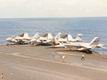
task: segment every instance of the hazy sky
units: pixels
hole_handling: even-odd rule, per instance
[[[82,17],[86,16],[90,17],[103,16],[107,16],[107,0],[0,0],[0,18],[7,17],[19,17],[17,18],[22,17],[79,17],[83,16]]]

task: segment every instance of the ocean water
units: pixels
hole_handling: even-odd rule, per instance
[[[50,32],[55,34],[59,32],[62,32],[69,33],[73,36],[75,37],[78,33],[82,33],[83,35],[83,37],[84,41],[89,42],[96,36],[100,37],[101,38],[101,42],[104,43],[105,47],[107,47],[107,17],[88,17],[86,18],[10,18],[0,19],[0,44],[5,44],[6,42],[6,38],[13,35],[17,35],[24,32],[28,32],[30,35],[31,36],[35,34],[37,32],[43,33]]]

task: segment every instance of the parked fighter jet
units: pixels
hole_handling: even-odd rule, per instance
[[[52,47],[58,47],[56,48],[60,47],[64,47],[65,44],[69,42],[82,42],[83,40],[81,38],[82,34],[76,34],[78,35],[74,38],[69,34],[58,33],[54,38],[54,46]]]
[[[37,39],[41,38],[40,37],[40,34],[38,32],[32,37],[31,38],[30,43],[31,45],[35,45],[37,41]]]
[[[17,36],[9,37],[6,39],[9,43],[16,44],[28,44],[31,38],[29,37],[28,33],[23,33]]]
[[[60,33],[60,32],[55,36],[55,40],[56,40],[60,42],[81,42],[83,40],[81,38],[82,34],[76,34],[78,35],[74,38],[69,34]]]
[[[98,48],[102,48],[103,46],[104,45],[100,43],[100,38],[99,37],[95,37],[90,43],[80,42],[69,42],[66,44],[65,45],[66,47],[72,50],[83,51],[87,52],[91,52],[91,49]]]
[[[53,39],[53,35],[51,33],[48,33],[40,35],[39,36],[33,43],[33,45],[48,45],[52,43]]]

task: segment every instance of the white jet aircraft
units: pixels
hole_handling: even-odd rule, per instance
[[[10,37],[6,39],[9,43],[18,44],[28,44],[31,39],[28,34],[29,33],[22,33],[21,35]]]
[[[52,43],[53,39],[53,35],[51,33],[48,33],[41,35],[37,38],[39,39],[36,39],[34,44],[39,45],[48,45]]]
[[[32,36],[30,41],[31,45],[35,45],[37,41],[37,39],[41,38],[40,37],[40,34],[37,32],[33,37]]]
[[[60,48],[64,48],[66,43],[71,42],[82,42],[83,40],[81,38],[82,34],[76,34],[78,35],[74,38],[69,34],[64,34],[60,32],[54,37],[54,46],[51,47]]]
[[[66,34],[59,32],[55,37],[54,39],[58,41],[59,42],[81,42],[83,40],[81,38],[82,34],[77,34],[77,35],[74,39],[70,34]]]
[[[100,43],[100,38],[99,37],[95,37],[90,43],[80,42],[67,42],[69,43],[65,44],[65,48],[66,47],[72,50],[83,51],[88,52],[92,52],[91,49],[98,48],[103,48],[103,44]]]

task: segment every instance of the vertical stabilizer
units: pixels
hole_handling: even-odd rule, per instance
[[[99,37],[95,37],[90,43],[91,46],[95,46],[99,45],[100,39]]]
[[[59,32],[55,37],[56,38],[60,38],[60,35],[63,33]]]
[[[67,40],[68,41],[73,41],[74,40],[72,36],[69,34],[68,33]]]

